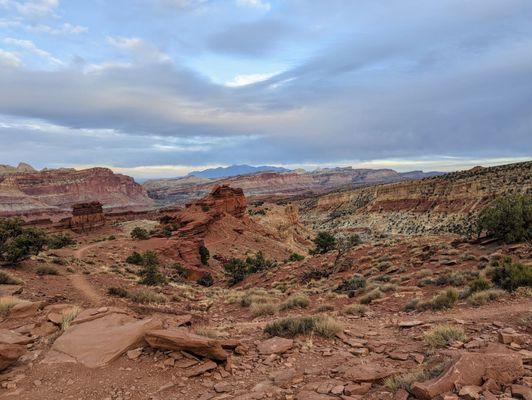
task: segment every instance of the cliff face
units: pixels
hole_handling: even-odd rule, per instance
[[[173,203],[184,203],[208,194],[213,188],[219,185],[227,185],[242,188],[247,197],[263,198],[288,197],[299,195],[313,193],[319,194],[339,187],[397,181],[428,176],[420,171],[404,174],[388,169],[373,170],[367,169],[337,168],[307,172],[268,172],[239,176],[216,180],[194,179],[186,178],[148,181],[144,183],[150,197],[162,204]]]
[[[368,229],[393,233],[405,233],[410,234],[451,232],[462,233],[470,228],[470,216],[484,207],[498,195],[508,193],[532,193],[532,161],[489,168],[478,168],[415,181],[408,181],[367,187],[329,194],[302,202],[304,220],[318,229]]]
[[[0,176],[0,215],[8,215],[38,213],[48,213],[69,211],[73,204],[85,202],[98,201],[107,208],[126,207],[144,207],[152,205],[153,201],[148,197],[146,191],[130,177],[114,173],[110,170],[105,168],[92,168],[78,171],[69,169],[51,170],[37,172],[13,173]]]

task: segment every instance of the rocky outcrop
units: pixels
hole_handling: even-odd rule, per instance
[[[0,216],[24,215],[42,215],[68,212],[74,204],[85,202],[99,201],[107,208],[136,207],[145,208],[153,204],[143,187],[135,182],[131,177],[114,173],[108,168],[92,168],[83,170],[64,169],[27,172],[22,172],[0,175]]]
[[[305,222],[312,224],[319,229],[335,230],[340,229],[368,228],[377,231],[392,233],[420,234],[427,233],[467,233],[470,229],[471,215],[479,211],[500,194],[517,192],[532,193],[532,161],[495,167],[485,168],[477,167],[473,169],[420,180],[379,185],[332,193],[316,198],[306,200],[301,202]]]
[[[73,205],[72,212],[72,216],[70,222],[70,226],[72,230],[78,233],[87,232],[105,225],[105,218],[103,211],[102,204],[98,202],[91,202],[89,203],[81,203]]]
[[[0,371],[4,370],[15,363],[26,351],[26,347],[24,345],[14,344],[6,344],[0,343]]]
[[[350,168],[341,168],[323,169],[310,172],[302,171],[280,172],[267,172],[237,176],[223,179],[213,180],[187,177],[176,179],[150,180],[143,183],[150,197],[162,204],[175,203],[184,203],[208,194],[215,186],[224,185],[242,188],[247,197],[283,198],[312,193],[320,194],[340,187],[398,181],[406,179],[416,179],[432,175],[417,171],[406,173],[399,173],[390,169],[373,170],[369,169],[356,169]]]

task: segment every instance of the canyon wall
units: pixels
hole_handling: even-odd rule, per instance
[[[465,233],[471,230],[472,216],[484,207],[498,195],[517,192],[532,194],[532,161],[487,168],[476,167],[472,170],[456,172],[420,180],[371,186],[333,193],[301,201],[300,206],[303,211],[303,220],[317,230],[346,230],[369,229],[380,232],[414,234],[449,232],[454,233]]]
[[[130,177],[114,173],[108,168],[92,168],[83,170],[62,169],[11,173],[0,175],[0,216],[11,216],[15,215],[29,218],[38,216],[43,217],[53,214],[69,213],[72,206],[77,203],[97,201],[103,204],[104,208],[144,208],[152,206],[153,202],[147,195],[145,189]]]

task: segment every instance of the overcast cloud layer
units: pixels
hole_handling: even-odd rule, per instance
[[[289,165],[368,164],[392,166],[413,165],[422,159],[435,168],[446,169],[446,159],[485,163],[532,158],[532,2],[528,0],[391,0],[387,1],[239,0],[117,0],[111,1],[0,0],[0,164],[27,161],[39,167],[106,165],[137,176],[178,175],[196,167],[240,163]]]

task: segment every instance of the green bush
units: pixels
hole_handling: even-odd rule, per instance
[[[294,262],[303,260],[305,257],[295,252],[292,252],[288,258],[289,263],[290,262]]]
[[[468,299],[469,304],[476,306],[480,306],[492,301],[496,300],[500,297],[505,293],[503,290],[497,289],[489,289],[491,290],[486,290],[474,292]]]
[[[129,293],[126,289],[119,287],[109,287],[107,291],[108,294],[112,296],[125,298],[129,297]]]
[[[480,277],[470,283],[469,288],[470,293],[473,293],[483,291],[488,289],[492,286],[491,285],[487,280],[481,277]]]
[[[144,261],[143,256],[139,253],[135,251],[132,254],[126,258],[126,262],[130,264],[138,265],[142,265]]]
[[[208,272],[204,274],[197,280],[197,284],[207,287],[209,287],[213,285],[214,284],[214,280],[211,274],[211,273]]]
[[[36,273],[39,275],[59,275],[59,271],[54,267],[50,266],[41,266],[37,268]]]
[[[358,274],[356,274],[351,278],[347,280],[344,280],[336,289],[337,292],[355,292],[360,289],[362,289],[366,287],[366,279],[362,276]]]
[[[330,338],[341,332],[343,328],[342,325],[330,317],[324,315],[310,316],[290,317],[274,321],[266,325],[264,332],[271,336],[278,336],[293,337],[299,335],[306,335],[314,333],[324,337]]]
[[[526,241],[532,239],[532,195],[526,194],[517,194],[513,195],[509,195],[497,198],[490,206],[481,211],[478,218],[477,225],[477,234],[485,232],[489,235],[500,239],[506,242]]]
[[[58,234],[60,235],[55,235],[51,236],[48,240],[48,246],[52,249],[59,249],[68,246],[73,245],[76,243],[70,235],[66,234]]]
[[[159,268],[159,262],[156,254],[152,251],[147,251],[142,255],[143,261],[143,268],[139,272],[139,274],[142,278],[140,283],[147,285],[153,286],[161,284],[166,282],[166,278],[160,273]]]
[[[437,295],[430,300],[425,302],[419,302],[416,307],[419,311],[430,310],[439,310],[451,308],[458,299],[459,298],[459,294],[457,290],[453,288],[450,288],[445,291]]]
[[[247,257],[245,261],[240,259],[234,258],[224,265],[224,271],[228,279],[229,285],[234,285],[242,281],[249,275],[253,273],[259,272],[276,267],[277,265],[274,261],[266,259],[261,251],[259,251],[253,256]]]
[[[172,227],[169,225],[164,225],[162,229],[162,233],[165,237],[170,238],[172,235],[172,231],[173,233]]]
[[[143,228],[139,227],[135,227],[131,232],[131,237],[134,239],[141,240],[145,240],[149,239],[150,236],[147,230]]]
[[[25,258],[39,253],[47,242],[47,238],[44,232],[38,229],[32,228],[23,228],[23,220],[16,218],[10,219],[0,219],[0,261],[12,263],[16,263]]]
[[[208,249],[203,244],[201,247],[200,245],[199,251],[201,263],[204,265],[208,265],[208,261],[210,257],[210,253]]]
[[[173,268],[181,278],[187,278],[188,276],[188,270],[179,263],[177,263],[172,266],[172,270]]]
[[[19,278],[14,277],[7,273],[3,271],[0,271],[0,284],[13,285],[18,285],[22,283],[22,280],[18,279]]]
[[[444,324],[435,327],[428,332],[424,333],[424,339],[427,344],[432,347],[445,347],[451,344],[456,341],[464,342],[467,338],[466,334],[462,328]]]
[[[323,254],[328,252],[334,249],[336,244],[336,240],[334,236],[327,232],[321,231],[313,241],[316,247],[314,251],[317,254]]]
[[[513,263],[510,258],[505,258],[501,265],[497,261],[494,263],[491,275],[492,280],[495,285],[505,290],[512,292],[521,287],[532,287],[532,266],[518,263]]]

